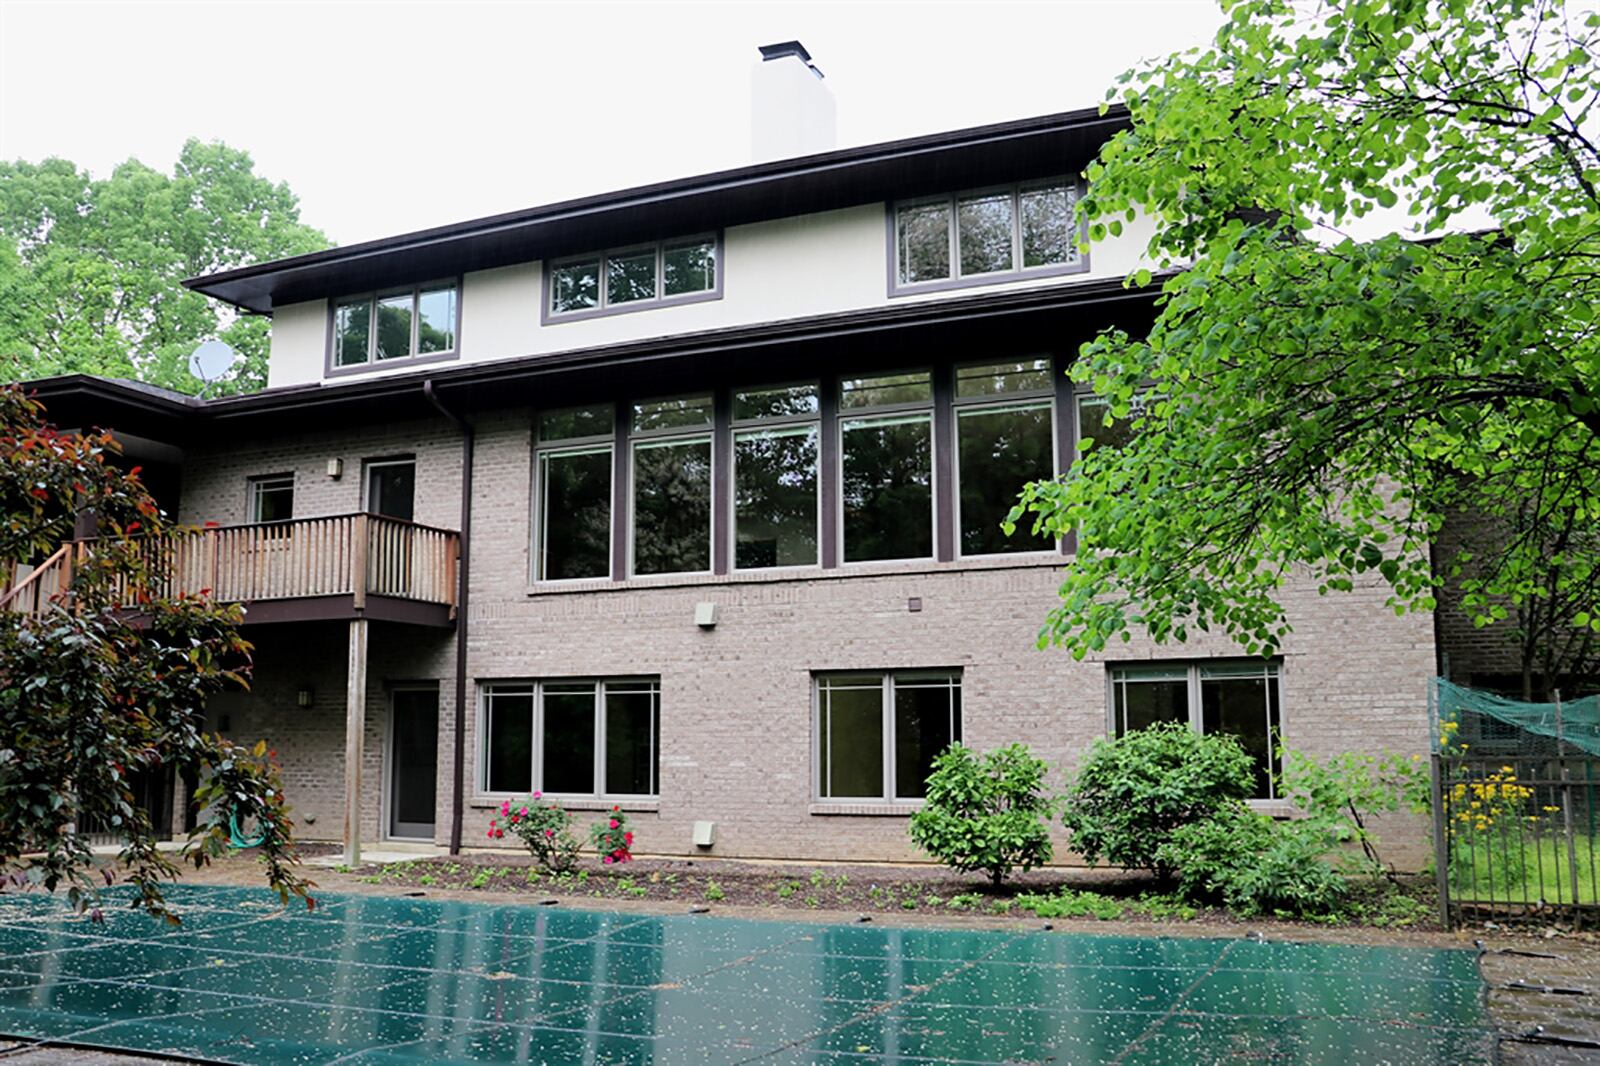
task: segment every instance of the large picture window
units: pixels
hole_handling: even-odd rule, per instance
[[[659,795],[659,682],[656,678],[495,683],[482,689],[483,753],[482,788],[488,794],[519,794],[537,790],[556,796],[609,798]]]
[[[713,411],[710,395],[636,403],[633,407],[631,454],[632,486],[632,573],[642,575],[708,572],[712,567],[711,548],[712,429]]]
[[[604,578],[610,575],[612,535],[611,530],[613,458],[613,406],[605,405],[546,412],[540,416],[538,428],[536,521],[538,525],[535,573],[536,580],[549,581]]]
[[[934,757],[961,737],[961,679],[958,672],[940,671],[822,675],[816,678],[816,745],[818,757],[817,796],[823,800],[891,802],[922,799]]]
[[[1276,798],[1276,776],[1280,769],[1276,755],[1277,737],[1281,717],[1280,668],[1277,663],[1182,663],[1111,667],[1110,680],[1112,692],[1112,731],[1118,736],[1162,722],[1184,722],[1201,733],[1233,735],[1254,760],[1256,775],[1255,798]]]
[[[813,565],[819,563],[818,489],[819,481],[819,390],[811,384],[735,392],[733,397],[734,497],[734,568],[741,570]]]
[[[1084,270],[1088,266],[1078,245],[1074,215],[1079,189],[1072,179],[1060,177],[895,204],[891,217],[894,255],[891,295]]]
[[[721,293],[719,269],[720,240],[711,234],[588,255],[548,264],[544,316],[546,322],[617,313],[655,306],[717,298]]]
[[[933,488],[932,379],[926,371],[844,379],[840,387],[841,511],[843,557],[846,562],[931,558],[933,554]]]
[[[1009,538],[1000,527],[1026,483],[1051,479],[1055,471],[1052,393],[1054,382],[1049,358],[956,368],[955,393],[959,544],[962,555],[981,555],[1047,549],[1054,546],[1049,539],[1033,536],[1024,521]]]
[[[341,370],[387,364],[424,357],[442,358],[456,353],[459,303],[456,282],[450,281],[340,299],[333,304],[330,362],[332,370]]]

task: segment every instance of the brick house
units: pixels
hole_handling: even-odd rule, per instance
[[[997,525],[1022,483],[1070,467],[1080,434],[1106,434],[1101,408],[1062,374],[1081,342],[1111,324],[1137,330],[1152,314],[1153,292],[1124,286],[1149,236],[1144,224],[1082,253],[1071,226],[1080,172],[1126,117],[1090,109],[844,150],[826,150],[832,102],[803,48],[769,47],[755,72],[757,164],[198,277],[189,287],[273,322],[269,389],[205,401],[134,384],[77,376],[34,383],[60,426],[112,426],[170,511],[203,530],[180,539],[173,582],[244,603],[256,658],[255,685],[208,708],[211,727],[277,748],[302,839],[478,846],[501,799],[539,789],[578,810],[625,807],[646,853],[817,859],[915,859],[905,833],[931,755],[953,738],[981,748],[1023,739],[1054,764],[1070,765],[1095,737],[1169,718],[1238,735],[1262,766],[1258,803],[1272,810],[1269,733],[1305,751],[1426,750],[1425,686],[1438,661],[1433,620],[1392,614],[1378,585],[1324,598],[1307,582],[1284,593],[1294,630],[1278,658],[1264,662],[1209,634],[1175,647],[1136,641],[1082,662],[1034,646],[1070,545],[1000,535]]]

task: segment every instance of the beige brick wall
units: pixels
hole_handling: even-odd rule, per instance
[[[659,808],[635,813],[641,852],[687,854],[694,820],[718,823],[717,855],[815,859],[913,859],[904,816],[812,814],[812,673],[820,670],[955,667],[963,672],[963,739],[980,748],[1022,739],[1057,766],[1070,766],[1106,727],[1106,662],[1236,654],[1224,641],[1202,635],[1185,646],[1120,645],[1100,661],[1075,662],[1065,652],[1036,650],[1035,634],[1055,595],[1057,560],[965,567],[928,565],[795,578],[618,583],[591,590],[529,590],[530,418],[512,411],[478,420],[468,678],[473,681],[648,674],[662,678]],[[1284,595],[1295,629],[1283,651],[1283,734],[1288,745],[1318,754],[1350,750],[1426,751],[1426,687],[1435,665],[1432,620],[1423,614],[1395,618],[1378,586],[1320,598],[1310,585],[1295,584]],[[454,527],[459,439],[443,420],[303,438],[288,446],[258,441],[195,457],[184,473],[185,518],[241,519],[246,474],[296,470],[296,514],[336,513],[358,506],[360,458],[414,451],[419,463],[418,519]],[[234,733],[246,737],[241,720],[268,733],[282,754],[296,808],[317,815],[317,836],[337,836],[342,793],[344,626],[323,624],[252,631],[260,647],[254,709],[235,711]],[[373,627],[365,782],[369,835],[378,829],[385,686],[400,678],[437,677],[441,685],[439,840],[447,835],[452,714],[452,637],[444,632]],[[478,795],[477,712],[468,714],[466,844],[477,845],[498,800]],[[1423,855],[1421,827],[1407,824],[1396,858],[1414,867]],[[308,713],[293,708],[294,678],[315,674],[316,706]],[[708,632],[693,623],[696,602],[717,603],[719,623]],[[345,458],[345,479],[329,483],[321,471],[331,454]]]

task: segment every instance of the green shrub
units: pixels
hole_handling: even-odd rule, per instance
[[[1048,827],[1050,803],[1041,790],[1047,766],[1020,743],[978,754],[960,744],[953,744],[936,758],[928,780],[925,805],[911,817],[909,830],[912,841],[938,861],[961,872],[984,871],[997,887],[1011,871],[1032,869],[1050,860],[1052,853]]]
[[[1091,866],[1102,859],[1127,869],[1149,869],[1165,880],[1176,870],[1170,853],[1158,854],[1179,827],[1205,821],[1249,796],[1254,784],[1252,759],[1231,736],[1219,735],[1202,736],[1182,723],[1164,723],[1093,744],[1064,798],[1063,822],[1072,833],[1072,846]]]
[[[1407,809],[1419,814],[1430,811],[1430,768],[1419,756],[1377,755],[1347,753],[1318,760],[1293,750],[1284,750],[1281,792],[1307,819],[1321,824],[1327,833],[1341,842],[1360,845],[1359,857],[1352,848],[1341,851],[1341,860],[1355,872],[1393,875],[1376,850],[1380,842],[1369,826],[1373,815]]]
[[[1318,917],[1334,913],[1348,888],[1345,878],[1327,859],[1339,844],[1319,822],[1304,820],[1277,821],[1238,802],[1201,821],[1177,828],[1159,850],[1158,860],[1176,871],[1180,893],[1191,899],[1216,899],[1239,915],[1275,914]]]

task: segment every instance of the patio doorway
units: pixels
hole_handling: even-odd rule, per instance
[[[387,834],[390,838],[432,840],[435,832],[438,730],[438,691],[436,687],[402,687],[391,692],[389,731],[389,793]]]

